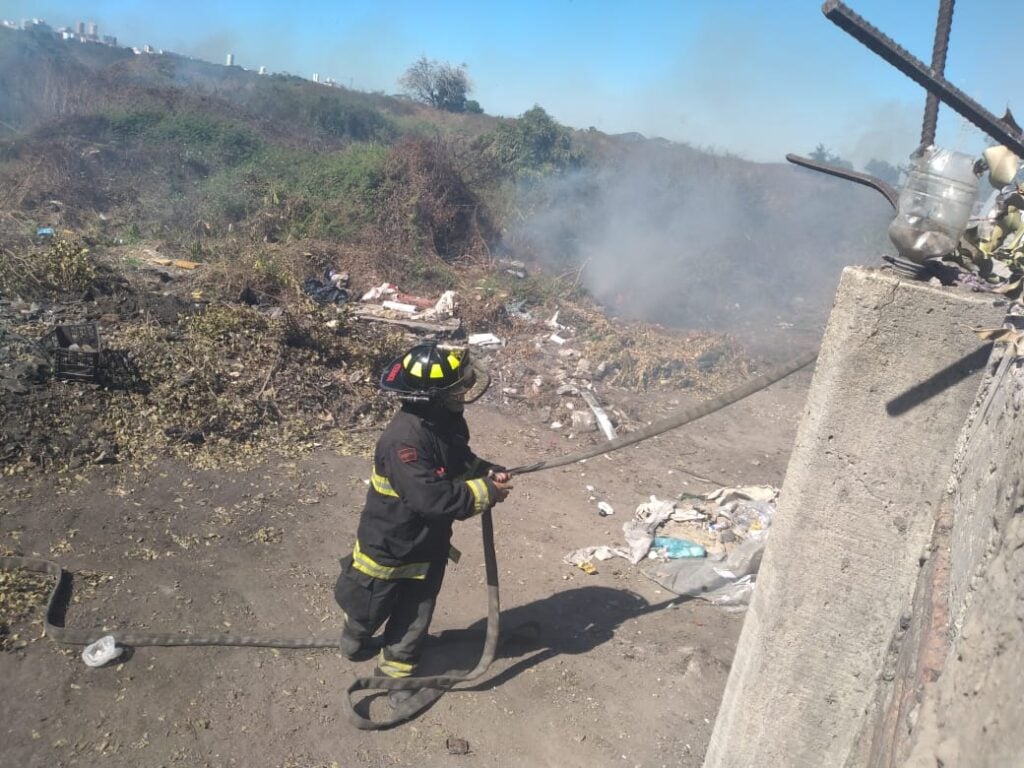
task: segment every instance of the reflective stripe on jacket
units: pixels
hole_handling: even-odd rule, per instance
[[[448,556],[453,522],[479,514],[492,506],[497,492],[493,482],[485,476],[492,465],[477,458],[469,447],[469,431],[463,416],[437,407],[407,404],[395,416],[378,441],[365,506],[360,519],[353,563],[360,571],[376,578],[421,578],[419,568],[426,564],[443,560]]]

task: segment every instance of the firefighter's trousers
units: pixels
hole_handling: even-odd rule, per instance
[[[444,578],[446,562],[431,563],[425,578],[378,579],[353,568],[352,556],[341,559],[341,573],[335,586],[335,598],[345,615],[344,636],[365,644],[386,621],[383,636],[383,645],[378,662],[380,672],[391,677],[407,677],[413,673],[427,635],[438,595]]]

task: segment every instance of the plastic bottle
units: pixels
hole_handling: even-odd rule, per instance
[[[898,213],[889,228],[889,237],[903,258],[918,262],[952,253],[965,229],[977,195],[978,180],[974,172],[975,160],[972,156],[931,146],[912,156],[913,164],[898,199]]]

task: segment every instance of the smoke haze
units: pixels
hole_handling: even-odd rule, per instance
[[[878,193],[805,170],[783,165],[758,165],[733,158],[708,155],[667,143],[638,143],[621,157],[594,169],[569,175],[523,193],[536,212],[508,236],[511,243],[527,248],[561,271],[582,265],[581,280],[597,299],[621,315],[680,328],[708,328],[740,332],[791,323],[818,327],[827,314],[843,265],[874,264],[887,245],[886,228],[892,216],[891,208]]]

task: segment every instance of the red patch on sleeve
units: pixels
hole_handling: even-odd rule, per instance
[[[410,463],[416,461],[418,457],[416,449],[412,447],[402,447],[397,451],[398,458],[404,463]]]

